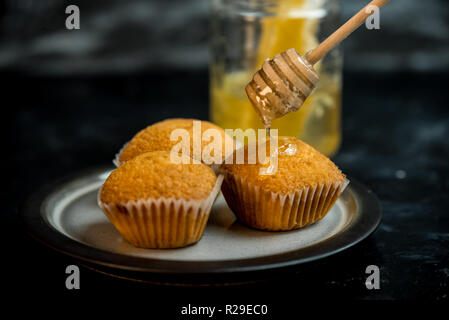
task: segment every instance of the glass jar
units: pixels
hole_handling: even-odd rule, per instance
[[[226,129],[264,128],[245,93],[245,87],[255,73],[261,66],[264,60],[290,48],[294,48],[303,55],[322,41],[339,26],[339,0],[212,0],[212,51],[210,69],[210,115],[213,122]],[[314,66],[320,77],[319,84],[299,110],[274,121],[271,128],[279,130],[279,135],[295,136],[305,141],[329,157],[335,154],[340,144],[341,138],[340,120],[341,116],[342,56],[339,47],[329,53],[322,61]]]

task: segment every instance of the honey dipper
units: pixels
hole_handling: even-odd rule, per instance
[[[246,92],[250,100],[265,126],[269,128],[273,120],[293,111],[297,111],[316,86],[319,80],[319,76],[312,66],[320,60],[332,49],[348,36],[364,22],[373,12],[369,13],[366,12],[369,6],[376,6],[379,8],[385,5],[389,0],[373,0],[350,19],[315,48],[306,53],[305,57],[301,56],[295,49],[289,49],[286,51],[278,54],[271,60],[267,59],[263,64],[261,69],[256,72],[252,80],[246,87]]]

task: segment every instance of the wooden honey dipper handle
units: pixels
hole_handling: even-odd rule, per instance
[[[306,58],[309,63],[313,65],[320,60],[332,49],[347,37],[363,23],[373,12],[367,14],[366,9],[370,6],[376,6],[380,8],[386,4],[390,0],[373,0],[333,33],[314,49],[313,49],[306,54]]]

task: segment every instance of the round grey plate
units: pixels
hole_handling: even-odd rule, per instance
[[[303,229],[286,232],[264,232],[248,228],[237,221],[220,194],[213,207],[210,218],[203,237],[197,244],[184,248],[159,250],[135,248],[124,240],[98,207],[96,202],[97,192],[111,170],[101,169],[76,176],[46,188],[37,193],[26,203],[23,213],[24,223],[32,235],[57,250],[92,264],[138,272],[173,274],[210,274],[275,269],[314,260],[325,257],[345,249],[362,240],[375,230],[382,216],[379,202],[373,193],[358,183],[352,181],[334,206],[324,219]]]

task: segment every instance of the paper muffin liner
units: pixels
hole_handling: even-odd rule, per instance
[[[137,247],[146,248],[174,248],[183,247],[195,243],[201,239],[210,214],[211,208],[219,192],[223,179],[223,175],[219,175],[213,188],[210,194],[207,198],[199,200],[192,200],[169,198],[160,198],[140,199],[136,201],[121,202],[117,204],[113,203],[103,203],[100,199],[101,189],[98,195],[98,204],[113,225],[128,242]]]
[[[118,167],[123,163],[120,160],[121,155],[123,151],[127,146],[129,143],[128,141],[127,144],[126,142],[115,156],[113,160],[112,159],[113,164],[117,167]]]
[[[258,186],[256,186],[242,178],[237,177],[229,173],[224,173],[225,176],[222,187],[222,192],[229,206],[236,215],[239,220],[245,224],[256,229],[271,231],[283,231],[301,228],[314,223],[322,219],[329,211],[349,183],[347,179],[343,182],[337,182],[317,185],[298,190],[296,192],[283,195],[272,191],[264,190]]]

